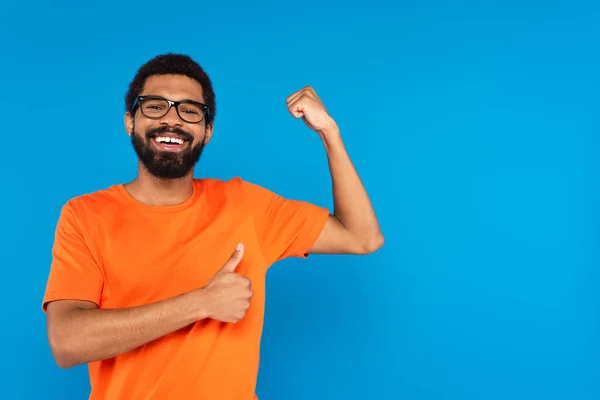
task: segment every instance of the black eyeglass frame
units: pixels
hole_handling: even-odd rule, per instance
[[[147,96],[138,96],[135,100],[133,104],[131,109],[131,113],[134,114],[138,106],[145,100],[150,99],[166,101],[168,103],[168,107],[165,113],[161,116],[149,116],[140,111],[145,117],[152,119],[157,119],[162,118],[169,113],[170,110],[174,105],[179,118],[187,123],[198,124],[205,120],[209,113],[209,109],[207,105],[193,100],[189,100],[173,101],[160,96],[149,95]],[[182,117],[179,111],[179,104],[190,104],[198,106],[203,109],[203,115],[201,120],[197,121],[191,122]]]

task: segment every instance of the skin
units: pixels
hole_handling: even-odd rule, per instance
[[[154,303],[125,309],[99,309],[97,305],[88,301],[62,300],[51,302],[47,310],[47,329],[50,346],[58,366],[65,368],[113,357],[133,349],[192,323],[207,318],[232,323],[239,321],[245,316],[252,293],[250,280],[234,271],[243,256],[243,244],[240,244],[226,263],[205,286],[179,296]],[[305,87],[286,98],[287,109],[294,118],[301,119],[312,130],[318,133],[327,152],[334,200],[334,213],[330,215],[318,239],[308,253],[315,254],[366,254],[374,252],[383,245],[383,238],[372,205],[346,150],[337,125],[312,87]],[[156,179],[139,162],[137,178],[125,185],[128,192],[139,201],[153,206],[181,204],[193,194],[193,171],[179,179]],[[208,144],[212,136],[213,127],[204,123],[192,124],[181,121],[173,107],[167,115],[158,120],[146,118],[137,110],[134,116],[126,113],[124,119],[126,132],[131,136],[134,124],[138,134],[162,124],[183,129],[194,136],[193,145],[203,141]],[[191,99],[204,103],[202,86],[188,76],[153,76],[148,79],[141,95],[148,94],[160,95],[171,100]]]
[[[321,234],[309,252],[313,254],[366,254],[374,252],[383,245],[383,237],[371,202],[355,168],[352,163],[342,140],[339,128],[312,87],[306,87],[291,95],[286,99],[288,110],[295,118],[301,118],[308,127],[318,133],[326,149],[331,177],[334,201],[334,214],[329,217]]]
[[[132,196],[141,202],[151,205],[160,206],[178,204],[183,202],[193,194],[193,169],[183,178],[166,180],[154,178],[138,160],[138,177],[124,186]],[[125,113],[124,120],[125,128],[128,135],[132,134],[135,120],[135,128],[138,133],[145,133],[147,129],[161,125],[180,128],[193,135],[194,139],[192,145],[202,142],[208,144],[212,136],[213,129],[212,125],[206,126],[204,121],[199,124],[186,123],[179,118],[174,107],[163,118],[156,120],[144,117],[138,109],[133,117],[130,113]],[[174,101],[186,99],[194,100],[205,104],[201,85],[193,79],[183,76],[152,76],[147,79],[144,89],[140,95],[158,95]]]

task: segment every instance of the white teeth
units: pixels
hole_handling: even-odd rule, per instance
[[[184,141],[183,140],[179,138],[167,137],[157,137],[156,140],[157,142],[162,143],[162,142],[167,143],[172,143],[183,144]]]

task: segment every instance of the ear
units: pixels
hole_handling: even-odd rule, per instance
[[[133,118],[129,112],[126,112],[124,117],[124,121],[125,129],[129,137],[130,136],[133,134],[134,122]]]
[[[213,130],[213,125],[211,124],[206,126],[205,130],[204,145],[208,144],[212,136]]]

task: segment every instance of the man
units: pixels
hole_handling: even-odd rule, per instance
[[[193,178],[194,167],[214,131],[215,97],[210,79],[199,65],[185,55],[165,54],[152,59],[140,68],[126,95],[125,127],[140,161],[137,179],[72,199],[63,207],[57,226],[51,268],[43,303],[50,347],[58,365],[65,368],[88,363],[91,385],[90,399],[208,399],[213,400],[254,399],[265,298],[265,274],[272,263],[287,257],[305,257],[314,253],[365,254],[377,250],[384,241],[368,196],[345,150],[337,126],[312,88],[307,87],[286,98],[289,112],[319,134],[326,148],[332,178],[335,213],[305,202],[285,199],[266,189],[237,178],[226,181]]]

